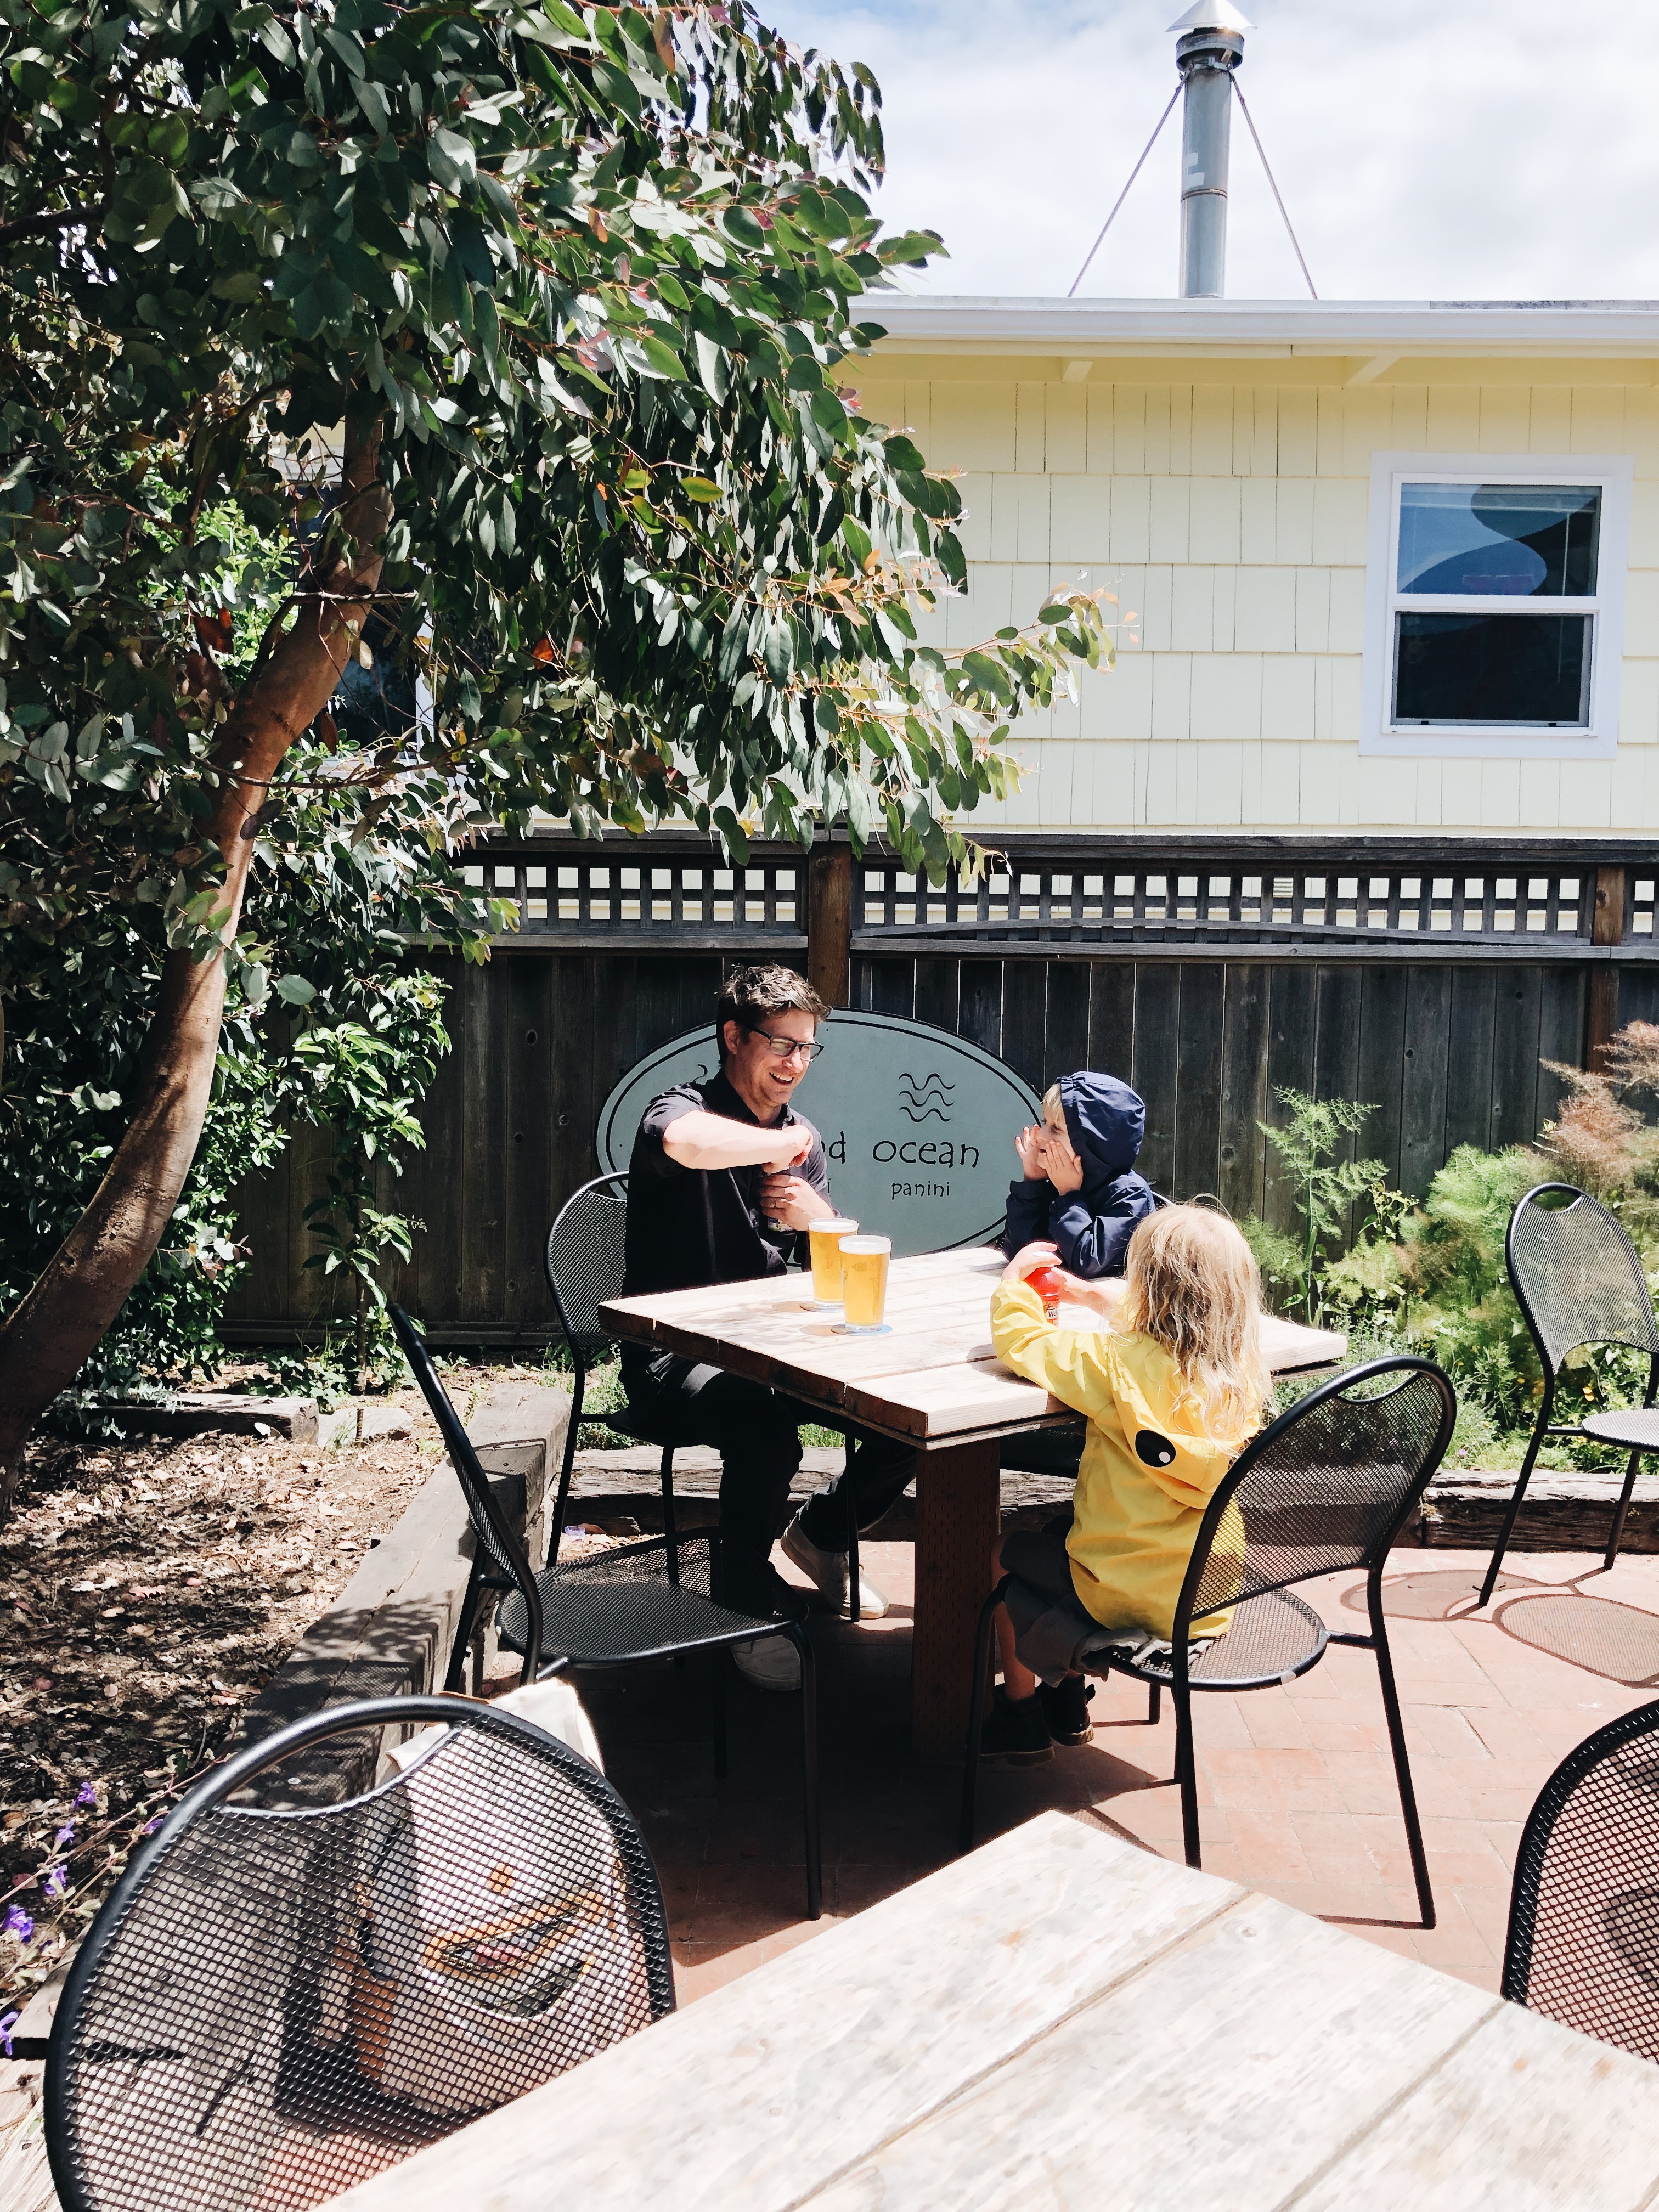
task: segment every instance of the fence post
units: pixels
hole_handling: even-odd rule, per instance
[[[807,971],[809,982],[827,1005],[845,1007],[850,1004],[851,989],[852,854],[848,843],[826,842],[815,847],[809,858],[807,873]]]
[[[1591,970],[1589,990],[1585,1064],[1591,1071],[1599,1071],[1608,1043],[1618,1027],[1620,970],[1611,961],[1595,964]],[[1608,947],[1624,942],[1626,895],[1626,870],[1620,866],[1598,868],[1592,918],[1592,944]]]

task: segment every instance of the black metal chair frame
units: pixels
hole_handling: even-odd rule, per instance
[[[1659,1333],[1642,1262],[1622,1224],[1589,1194],[1570,1184],[1549,1182],[1534,1186],[1516,1205],[1506,1231],[1505,1258],[1510,1285],[1540,1359],[1545,1383],[1538,1415],[1481,1588],[1478,1605],[1484,1607],[1492,1598],[1540,1449],[1547,1437],[1575,1438],[1614,1449],[1620,1448],[1612,1440],[1596,1438],[1583,1425],[1552,1421],[1559,1372],[1515,1257],[1515,1231],[1525,1209],[1547,1194],[1558,1194],[1596,1209],[1625,1249],[1649,1316],[1650,1338],[1646,1344],[1630,1343],[1628,1348],[1649,1353],[1650,1370],[1643,1411],[1652,1411],[1659,1394]],[[1604,1557],[1603,1571],[1611,1570],[1617,1556],[1639,1462],[1645,1452],[1659,1451],[1658,1444],[1632,1448]],[[1586,1337],[1565,1351],[1626,1340]]]
[[[1194,1690],[1234,1693],[1274,1686],[1311,1671],[1331,1643],[1372,1651],[1376,1658],[1416,1889],[1425,1928],[1435,1926],[1435,1911],[1411,1775],[1382,1598],[1382,1577],[1393,1542],[1440,1463],[1455,1425],[1456,1400],[1450,1382],[1432,1361],[1401,1355],[1342,1371],[1306,1394],[1248,1445],[1206,1508],[1176,1607],[1169,1661],[1132,1665],[1115,1657],[1091,1657],[1085,1670],[1104,1677],[1115,1671],[1149,1685],[1149,1723],[1159,1719],[1161,1687],[1172,1691],[1176,1717],[1176,1779],[1181,1791],[1185,1863],[1198,1869],[1201,1862],[1191,1698]],[[1278,1439],[1328,1399],[1388,1376],[1420,1372],[1436,1376],[1444,1395],[1440,1432],[1390,1523],[1364,1559],[1370,1634],[1332,1631],[1304,1601],[1289,1594],[1291,1584],[1329,1571],[1322,1566],[1252,1591],[1245,1604],[1283,1592],[1285,1602],[1305,1616],[1312,1646],[1292,1668],[1255,1677],[1191,1677],[1190,1626],[1212,1549],[1228,1510],[1255,1465],[1270,1455]],[[982,1722],[988,1687],[994,1614],[1013,1577],[1006,1574],[982,1607],[978,1629],[961,1808],[959,1848],[972,1849]]]
[[[654,1642],[602,1653],[560,1648],[559,1598],[602,1578],[613,1565],[662,1553],[665,1583],[679,1589],[683,1559],[696,1547],[707,1547],[712,1584],[717,1584],[719,1539],[714,1531],[684,1539],[652,1539],[600,1553],[594,1560],[536,1571],[495,1497],[488,1477],[433,1364],[428,1347],[410,1316],[395,1304],[387,1310],[401,1346],[436,1421],[473,1521],[476,1549],[445,1686],[457,1688],[480,1611],[492,1595],[521,1600],[525,1609],[520,1680],[524,1685],[576,1666],[610,1668],[678,1659],[691,1650],[708,1650],[711,1658],[711,1707],[716,1777],[727,1774],[725,1654],[734,1644],[782,1636],[795,1646],[801,1665],[803,1788],[808,1918],[822,1917],[821,1832],[816,1706],[816,1665],[811,1640],[801,1624],[783,1619],[752,1619],[711,1600],[708,1611],[724,1619],[708,1621],[694,1637],[669,1633]]]
[[[1659,1735],[1659,1702],[1654,1702],[1614,1718],[1572,1749],[1549,1778],[1528,1814],[1516,1856],[1501,1984],[1501,1995],[1510,2002],[1531,2007],[1531,1987],[1545,1866],[1558,1823],[1582,1784],[1597,1768],[1633,1742]]]
[[[584,1414],[584,1404],[589,1363],[584,1348],[595,1340],[574,1328],[558,1283],[554,1261],[554,1243],[561,1223],[572,1206],[589,1194],[599,1190],[616,1192],[626,1201],[629,1177],[624,1171],[594,1177],[572,1194],[550,1226],[544,1250],[544,1271],[561,1333],[573,1361],[572,1405],[562,1459],[549,1551],[553,1558],[565,1526],[580,1429],[584,1420],[608,1428],[617,1436],[660,1447],[660,1481],[665,1537],[672,1547],[677,1541],[676,1505],[672,1480],[675,1443],[665,1443],[624,1411]],[[851,1480],[846,1482],[850,1621],[860,1622],[860,1534]],[[842,1427],[843,1445],[849,1462],[854,1449],[851,1431]]]
[[[176,1846],[204,1815],[234,1797],[270,1769],[338,1735],[437,1723],[507,1739],[529,1740],[628,1846],[622,1856],[638,1916],[652,2021],[675,2011],[673,1971],[666,1913],[653,1862],[626,1804],[602,1773],[560,1740],[526,1719],[470,1698],[443,1695],[416,1695],[355,1701],[313,1713],[242,1750],[210,1772],[137,1849],[76,1954],[53,2020],[44,2084],[45,2135],[55,2187],[64,2212],[100,2212],[75,2164],[78,2128],[75,2073],[83,2012],[131,1913]],[[319,1807],[245,1809],[252,1819],[326,1820],[395,1786],[401,1776],[356,1798]],[[204,1990],[204,2013],[211,2010],[212,1991]]]

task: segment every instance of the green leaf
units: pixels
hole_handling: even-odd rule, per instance
[[[315,987],[304,978],[295,974],[286,974],[277,979],[274,987],[277,996],[289,1006],[303,1006],[310,1004],[316,995]]]
[[[446,189],[457,192],[476,183],[477,173],[474,152],[470,142],[444,127],[436,128],[428,146],[428,167],[434,181]]]

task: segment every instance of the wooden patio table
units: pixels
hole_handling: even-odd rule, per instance
[[[675,2212],[1188,2212],[1195,2206],[1270,2212],[1638,2212],[1659,2193],[1659,2069],[1239,1885],[1187,1869],[1070,1817],[1050,1812],[766,1964],[335,2201],[339,2212],[607,2212],[672,2206]]]
[[[782,1389],[830,1427],[852,1425],[915,1444],[917,1455],[911,1743],[919,1757],[959,1759],[968,1718],[971,1656],[978,1613],[989,1587],[989,1555],[1000,1528],[1000,1449],[1007,1437],[1078,1418],[1044,1390],[1021,1379],[996,1360],[989,1337],[989,1293],[1006,1262],[999,1252],[980,1247],[896,1260],[890,1269],[884,1334],[847,1334],[837,1310],[813,1307],[810,1274],[795,1273],[726,1285],[611,1301],[600,1312],[617,1334]],[[1273,1318],[1265,1324],[1264,1350],[1276,1374],[1331,1365],[1346,1349],[1342,1336]],[[1091,1311],[1068,1307],[1060,1316],[1069,1326],[1097,1326]]]

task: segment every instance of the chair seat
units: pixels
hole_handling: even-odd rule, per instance
[[[1317,1613],[1291,1590],[1278,1590],[1255,1597],[1234,1608],[1231,1628],[1190,1661],[1188,1678],[1194,1690],[1243,1690],[1265,1686],[1308,1671],[1322,1656],[1330,1632]],[[1113,1660],[1110,1671],[1124,1673],[1152,1684],[1168,1686],[1174,1680],[1173,1656],[1159,1656],[1130,1666]]]
[[[678,1542],[678,1585],[668,1580],[668,1546],[663,1538],[622,1547],[568,1567],[549,1569],[536,1578],[544,1614],[541,1659],[579,1665],[619,1665],[684,1650],[717,1646],[784,1632],[777,1618],[749,1616],[720,1603],[709,1596],[710,1545],[707,1536],[692,1536]],[[498,1616],[499,1639],[509,1650],[525,1650],[528,1611],[522,1595],[514,1590],[502,1600]]]
[[[1631,1448],[1659,1451],[1659,1407],[1650,1409],[1631,1409],[1592,1415],[1581,1424],[1581,1433],[1590,1440]]]

